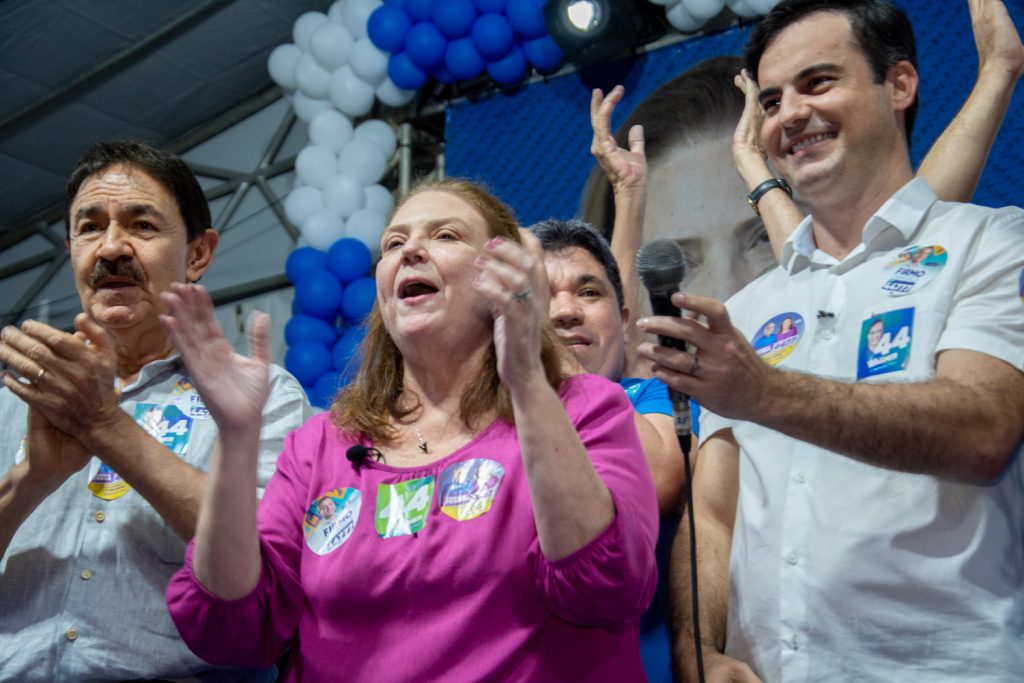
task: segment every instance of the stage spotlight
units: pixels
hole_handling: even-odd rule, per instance
[[[653,5],[645,0],[548,0],[544,7],[545,22],[552,37],[565,54],[565,59],[582,67],[593,65],[608,59],[638,45],[651,41],[664,33],[667,25],[663,8]]]

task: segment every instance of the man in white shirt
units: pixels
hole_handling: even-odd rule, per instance
[[[771,161],[808,205],[811,213],[783,247],[780,267],[762,276],[723,306],[709,298],[676,295],[677,306],[706,317],[706,324],[690,319],[654,318],[640,322],[641,330],[687,340],[689,352],[644,344],[640,354],[655,363],[655,376],[704,405],[695,489],[703,655],[709,681],[963,681],[1014,681],[1024,669],[1024,478],[1020,454],[1024,423],[1024,309],[1020,293],[1024,267],[1024,211],[939,202],[924,180],[913,180],[908,150],[918,84],[912,31],[904,14],[885,0],[799,0],[782,2],[754,31],[747,49],[747,68],[758,84],[765,115],[760,139]],[[677,640],[677,666],[692,681],[695,672],[687,563],[680,557],[672,567],[683,629]],[[763,361],[750,345],[769,320],[793,319],[796,341]],[[880,319],[884,330],[874,352],[868,347],[871,328]],[[921,268],[907,268],[922,251]]]

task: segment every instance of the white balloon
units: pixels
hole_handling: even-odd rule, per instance
[[[668,6],[678,1],[679,0],[649,0],[652,4],[662,6]]]
[[[283,88],[290,89],[296,89],[296,64],[303,53],[296,45],[289,43],[277,46],[271,53],[268,59],[268,71],[273,81]]]
[[[386,225],[386,218],[384,214],[369,208],[363,208],[353,213],[345,223],[345,236],[357,239],[362,242],[375,254],[379,253],[381,236]]]
[[[695,19],[703,23],[719,14],[722,10],[725,4],[725,0],[681,0],[681,4],[685,5],[688,12]]]
[[[300,91],[296,91],[293,96],[292,101],[292,105],[298,118],[303,121],[308,123],[320,113],[332,109],[332,104],[328,100],[311,98]]]
[[[329,209],[324,208],[311,213],[302,224],[300,229],[301,235],[307,239],[310,246],[326,252],[334,242],[345,236],[345,224],[342,218]]]
[[[417,91],[403,89],[396,86],[392,80],[389,78],[376,88],[376,96],[383,104],[393,107],[400,107],[406,105],[415,95]]]
[[[374,143],[383,151],[386,158],[390,158],[396,149],[397,143],[395,133],[391,126],[382,120],[374,119],[369,119],[360,124],[355,128],[353,138],[367,140]]]
[[[352,117],[363,116],[371,110],[374,99],[374,88],[356,76],[347,64],[334,71],[328,90],[330,99],[340,111]]]
[[[311,11],[300,15],[293,25],[293,41],[302,51],[308,51],[310,46],[310,39],[312,34],[315,29],[327,20],[327,16],[321,12]]]
[[[331,74],[319,65],[310,53],[302,53],[296,64],[296,80],[299,91],[311,98],[322,99],[326,97],[328,87],[330,83]]]
[[[329,72],[332,72],[347,61],[354,43],[352,37],[344,27],[332,22],[324,22],[313,31],[310,40],[310,50],[313,56],[320,65]]]
[[[727,4],[732,11],[739,17],[747,19],[757,16],[760,13],[755,9],[754,9],[748,0],[727,0]]]
[[[379,0],[345,0],[341,5],[342,23],[357,41],[367,35],[366,29],[369,18],[373,11],[383,3]]]
[[[336,0],[329,8],[327,14],[330,21],[340,25],[342,24],[342,15],[341,8],[344,0]]]
[[[383,82],[387,75],[387,65],[388,55],[375,47],[369,38],[363,38],[355,42],[349,55],[348,62],[355,74],[361,79],[375,86]]]
[[[393,210],[395,203],[394,198],[390,190],[383,186],[378,184],[374,184],[363,188],[366,208],[373,209],[386,216]]]
[[[687,11],[682,2],[680,2],[667,10],[666,16],[670,24],[679,31],[683,33],[694,33],[698,31],[704,22],[696,19]]]
[[[337,157],[330,149],[314,145],[308,145],[296,156],[295,167],[296,172],[303,182],[312,187],[322,188],[327,179],[337,171]]]
[[[293,224],[299,226],[315,211],[325,208],[323,197],[319,189],[311,187],[301,187],[289,193],[284,200],[284,210],[287,217]]]
[[[339,170],[344,173],[349,173],[359,180],[362,186],[370,185],[379,182],[386,170],[387,158],[379,147],[370,140],[354,138],[342,148],[339,157]]]
[[[338,152],[353,137],[353,128],[349,119],[339,112],[333,109],[329,109],[320,113],[309,122],[309,139],[313,144],[330,149],[334,152]]]
[[[325,206],[345,219],[364,206],[365,199],[362,183],[350,174],[339,173],[328,178],[323,188],[323,198]]]
[[[753,10],[759,15],[763,15],[769,13],[779,2],[779,0],[747,0],[748,3]]]

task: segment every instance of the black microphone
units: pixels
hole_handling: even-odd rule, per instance
[[[679,290],[679,284],[685,276],[685,261],[680,247],[672,240],[660,239],[648,243],[639,250],[636,256],[636,263],[639,277],[648,291],[652,311],[655,315],[680,317],[680,309],[671,303],[671,296]],[[678,436],[686,437],[685,442],[688,447],[691,428],[691,420],[688,399],[686,395],[669,387]],[[658,335],[659,345],[686,351],[686,345],[684,341],[674,338]],[[685,439],[679,438],[682,445]]]
[[[373,447],[367,447],[360,444],[356,444],[347,449],[346,454],[346,458],[354,465],[358,468],[361,465],[371,456],[378,462],[382,461],[384,458],[383,454],[377,449]]]

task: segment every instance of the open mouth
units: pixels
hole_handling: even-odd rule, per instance
[[[401,299],[405,299],[428,295],[437,293],[438,289],[429,283],[422,281],[411,281],[404,284],[400,289],[399,296]]]
[[[833,139],[836,137],[835,133],[830,132],[826,133],[821,133],[807,137],[799,141],[790,147],[789,154],[793,155],[797,154],[804,149],[812,145],[829,139]]]

